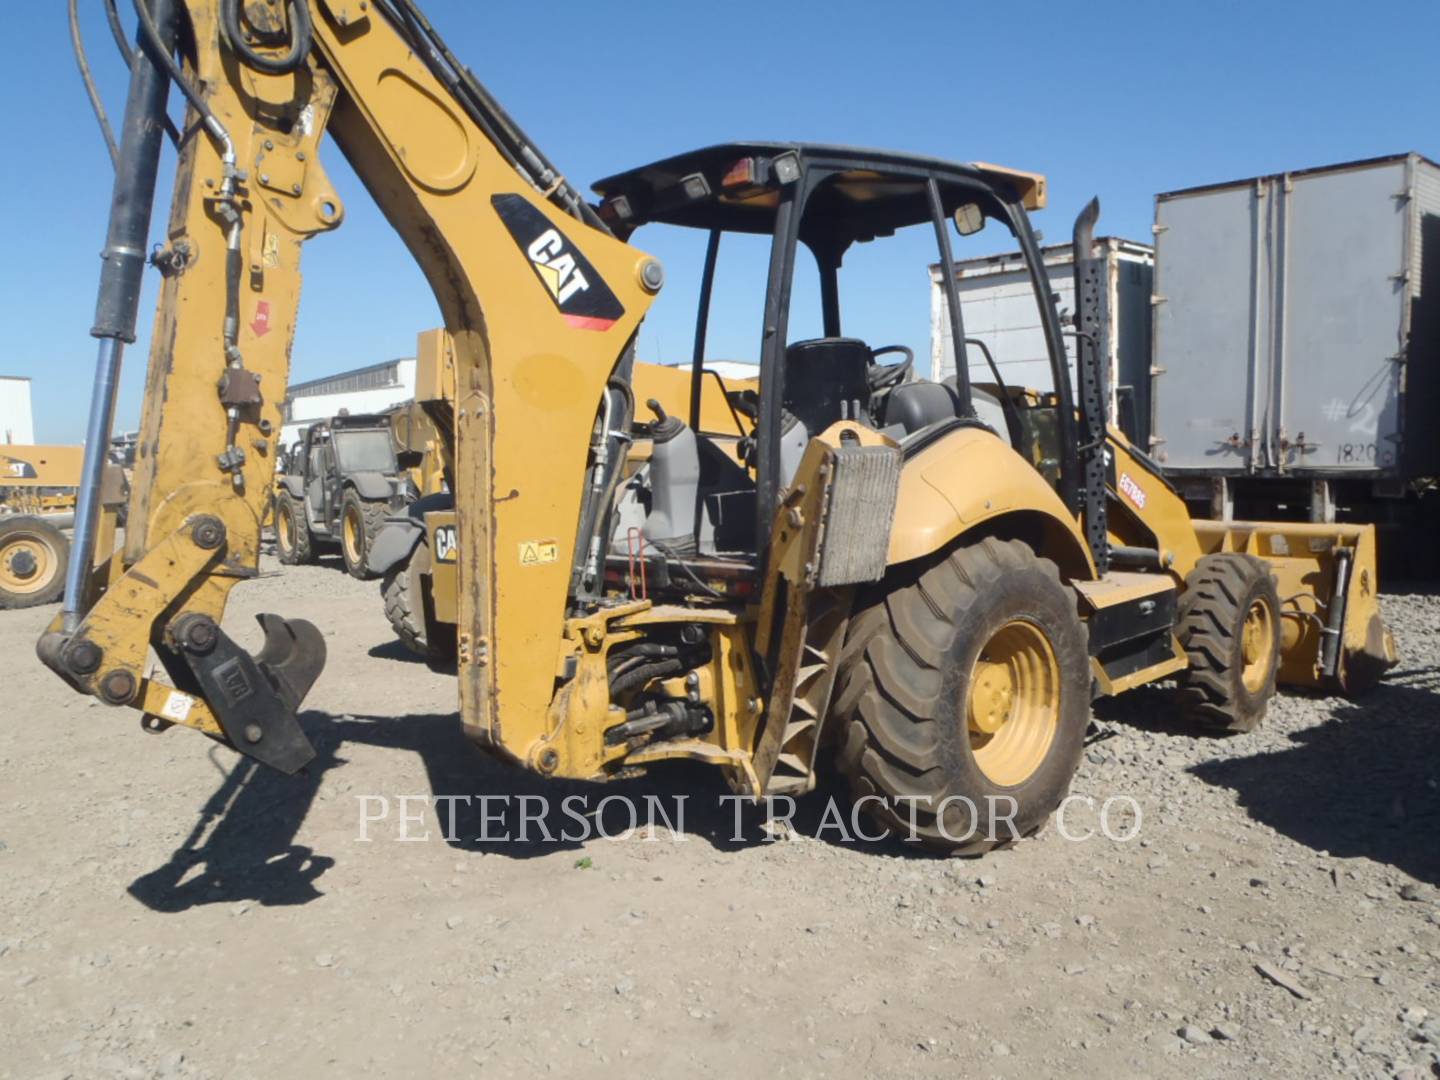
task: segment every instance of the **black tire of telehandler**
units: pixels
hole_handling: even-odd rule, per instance
[[[67,536],[53,525],[41,519],[27,516],[14,516],[0,520],[0,609],[17,609],[39,606],[57,601],[63,594],[70,553],[70,545]],[[23,555],[26,561],[22,564],[11,561]]]
[[[304,514],[303,508],[289,493],[282,493],[277,497],[275,507],[276,553],[280,562],[285,565],[300,565],[314,562],[314,544]]]
[[[374,538],[383,526],[389,511],[388,502],[364,499],[351,487],[346,490],[342,499],[340,525],[340,548],[343,562],[348,573],[357,580],[370,580],[375,576],[367,567],[367,556]]]
[[[1024,543],[987,538],[972,546],[958,549],[909,580],[900,582],[858,609],[851,622],[841,659],[832,716],[837,729],[837,767],[848,779],[854,798],[896,837],[914,837],[925,846],[961,855],[977,854],[1038,832],[1064,798],[1080,761],[1089,718],[1090,676],[1085,629],[1077,614],[1073,594],[1061,583],[1055,563],[1038,557]],[[1040,760],[1020,782],[1001,787],[977,764],[969,725],[970,687],[977,659],[999,630],[1019,622],[1041,633],[1055,661],[1053,732]]]
[[[1178,602],[1177,636],[1189,659],[1189,667],[1177,675],[1177,692],[1183,717],[1211,733],[1243,734],[1255,730],[1262,723],[1275,688],[1281,645],[1280,600],[1276,581],[1263,559],[1240,553],[1223,553],[1202,557],[1186,579],[1186,587]],[[1265,605],[1269,614],[1264,631],[1256,635],[1268,661],[1246,661],[1246,621],[1257,605]]]

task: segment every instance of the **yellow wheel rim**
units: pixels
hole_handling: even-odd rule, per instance
[[[281,548],[288,550],[293,547],[293,539],[292,524],[289,510],[283,510],[276,514],[277,539]]]
[[[51,546],[40,537],[29,533],[10,533],[0,544],[0,585],[13,594],[32,594],[46,588],[53,580],[58,568],[58,560]]]
[[[1058,729],[1061,703],[1061,679],[1058,661],[1044,632],[1032,623],[1016,620],[1001,626],[982,648],[971,673],[967,705],[967,722],[974,761],[992,783],[1004,787],[1019,785],[1031,777],[1046,757]]]
[[[1253,693],[1262,690],[1267,683],[1273,659],[1275,636],[1273,618],[1269,605],[1264,599],[1256,599],[1247,610],[1242,630],[1242,681],[1246,689]]]
[[[342,530],[343,542],[348,560],[353,564],[358,564],[360,556],[360,546],[361,528],[359,511],[352,507],[346,510],[343,521]]]

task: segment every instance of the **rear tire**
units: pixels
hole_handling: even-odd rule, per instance
[[[368,580],[376,576],[367,568],[367,559],[372,541],[382,527],[389,512],[388,503],[363,499],[352,487],[345,491],[341,504],[340,545],[343,562],[348,573],[358,580]]]
[[[833,713],[839,739],[838,765],[871,815],[903,838],[913,836],[925,845],[958,854],[975,854],[1037,832],[1063,799],[1079,763],[1089,716],[1090,675],[1085,633],[1072,592],[1061,583],[1056,566],[1019,542],[989,538],[955,551],[908,582],[898,583],[853,616],[842,656]]]
[[[277,496],[275,508],[276,550],[279,561],[286,565],[308,564],[314,562],[314,545],[304,514],[303,507],[287,492]]]
[[[18,517],[0,521],[0,609],[20,609],[51,603],[59,599],[63,592],[70,551],[69,541],[58,528],[38,518]]]
[[[1190,666],[1177,677],[1180,707],[1186,719],[1213,732],[1246,733],[1259,728],[1275,690],[1280,648],[1280,602],[1276,581],[1262,559],[1239,553],[1224,553],[1202,557],[1189,575],[1178,605],[1177,635],[1188,656]]]

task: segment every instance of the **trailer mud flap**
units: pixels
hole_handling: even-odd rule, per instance
[[[315,758],[315,750],[298,723],[296,712],[327,660],[324,638],[312,623],[302,620],[287,620],[272,614],[261,614],[256,616],[265,634],[265,642],[259,654],[251,656],[204,614],[182,617],[174,630],[181,656],[219,722],[229,743],[237,750],[281,772],[292,775]]]

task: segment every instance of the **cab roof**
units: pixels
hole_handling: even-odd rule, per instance
[[[732,171],[751,158],[764,174],[776,159],[793,154],[803,169],[823,168],[835,177],[814,193],[807,213],[845,223],[855,239],[864,239],[930,220],[925,180],[935,176],[946,212],[976,197],[977,184],[1002,200],[1019,202],[1029,209],[1043,208],[1047,196],[1044,176],[984,163],[959,163],[910,153],[811,143],[748,141],[713,145],[671,157],[602,179],[592,186],[608,207],[623,206],[629,227],[654,222],[728,231],[762,233],[772,232],[780,183],[735,184]]]

